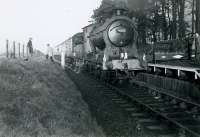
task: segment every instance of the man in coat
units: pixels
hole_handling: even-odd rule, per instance
[[[49,45],[51,44],[47,44],[47,50],[46,59],[48,59],[48,58],[53,62],[54,62],[53,55],[53,48]]]
[[[27,47],[28,53],[31,57],[33,55],[33,51],[32,38],[29,38],[29,40],[27,44]]]

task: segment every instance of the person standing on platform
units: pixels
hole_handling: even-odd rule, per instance
[[[47,44],[47,50],[46,59],[50,59],[53,63],[54,62],[53,55],[53,48],[49,45],[51,44]]]

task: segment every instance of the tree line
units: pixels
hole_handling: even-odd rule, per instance
[[[135,21],[139,35],[138,40],[140,43],[144,43],[161,41],[165,40],[182,39],[190,35],[191,37],[195,33],[200,33],[200,0],[102,0],[100,7],[94,11],[93,17],[96,22],[103,22],[107,18],[111,17],[114,9],[119,8],[125,9],[127,15],[131,17]]]

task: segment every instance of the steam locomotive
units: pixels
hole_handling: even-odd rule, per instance
[[[137,32],[134,24],[132,20],[128,17],[123,15],[123,11],[118,9],[115,14],[112,18],[108,19],[102,24],[95,24],[89,36],[90,42],[91,44],[97,52],[97,61],[100,56],[100,59],[103,64],[103,70],[139,70],[144,68],[142,61],[138,53],[137,48],[136,41],[137,43]],[[103,56],[101,55],[103,52]]]
[[[123,9],[115,9],[111,18],[107,18],[104,22],[95,23],[87,26],[83,28],[82,39],[78,34],[79,38],[76,38],[77,34],[73,36],[72,39],[71,45],[68,44],[60,45],[61,47],[64,46],[72,47],[71,54],[66,58],[70,58],[74,60],[74,66],[79,68],[83,66],[87,70],[93,71],[96,75],[106,77],[106,79],[123,79],[129,78],[135,74],[135,72],[145,70],[146,66],[145,57],[144,59],[143,54],[139,53],[137,49],[137,32],[133,20],[124,14],[125,13]]]

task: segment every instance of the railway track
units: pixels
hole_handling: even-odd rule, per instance
[[[151,113],[154,118],[153,120],[156,123],[154,120],[159,121],[161,121],[159,123],[163,124],[163,129],[158,126],[159,124],[155,125],[153,129],[161,129],[164,131],[169,129],[173,130],[176,134],[175,136],[183,136],[192,137],[192,136],[196,137],[200,136],[200,129],[199,108],[199,104],[194,103],[177,97],[164,92],[161,92],[147,89],[146,87],[132,87],[132,93],[128,92],[127,93],[127,89],[116,89],[120,95],[125,96],[125,97],[134,102],[147,113]],[[146,119],[138,121],[142,124],[147,123],[149,124],[148,120],[150,120],[150,116],[147,121]],[[149,126],[151,127],[147,126],[147,128],[152,128],[152,125]]]
[[[137,125],[136,128],[138,131],[142,129],[146,130],[156,136],[161,137],[200,137],[200,105],[196,103],[180,98],[170,94],[151,87],[145,83],[142,83],[137,81],[133,81],[134,85],[129,88],[123,88],[119,86],[117,87],[108,83],[103,82],[100,80],[95,79],[93,75],[84,74],[84,78],[88,80],[81,79],[81,81],[86,81],[90,83],[84,84],[84,83],[79,86],[90,89],[91,87],[98,91],[102,91],[106,97],[107,97],[115,103],[119,105],[122,109],[130,114],[132,118],[136,121]],[[76,77],[77,74],[74,73],[73,77]],[[75,81],[80,81],[77,77]]]
[[[90,76],[91,82],[89,85],[93,85],[96,89],[96,90],[103,91],[106,96],[121,107],[127,112],[130,113],[131,117],[138,123],[137,128],[139,131],[142,126],[146,130],[160,137],[174,137],[178,136],[182,137],[186,136],[187,137],[200,137],[200,124],[199,111],[200,105],[174,96],[167,93],[149,90],[145,87],[138,86],[132,86],[132,94],[128,93],[126,89],[121,89],[107,83],[100,81],[96,80]],[[85,77],[89,77],[86,74]]]

